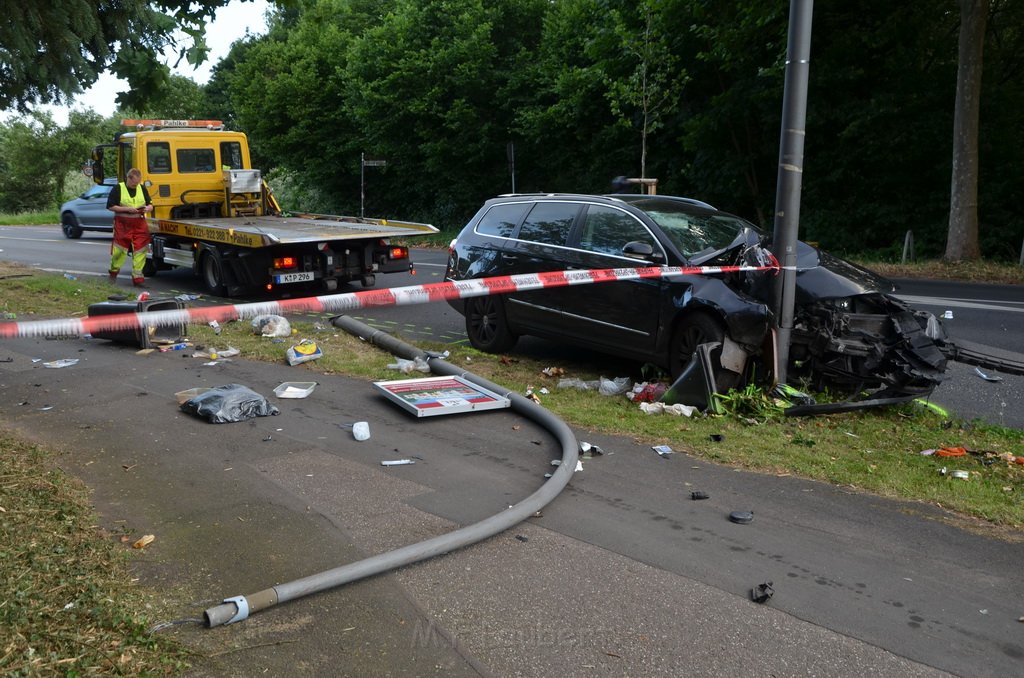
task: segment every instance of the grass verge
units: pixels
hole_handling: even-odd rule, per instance
[[[98,533],[85,486],[56,469],[49,452],[0,431],[0,575],[0,671],[5,675],[173,675],[185,667],[188,655],[176,644],[148,633],[145,619],[135,611],[144,607],[145,594],[130,584],[129,549]]]
[[[891,278],[920,278],[942,280],[952,280],[981,283],[1016,284],[1024,284],[1024,267],[1008,263],[1000,263],[988,261],[976,261],[951,263],[937,260],[904,263],[869,261],[856,261],[861,265],[882,275]]]
[[[0,214],[0,226],[25,225],[51,225],[60,223],[60,218],[56,209],[51,211],[31,212],[25,212],[13,214]]]

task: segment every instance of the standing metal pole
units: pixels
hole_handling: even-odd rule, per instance
[[[360,190],[360,218],[364,218],[365,214],[364,210],[365,200],[365,153],[361,151],[361,158],[360,163],[361,167]]]
[[[782,267],[775,289],[778,362],[776,378],[779,383],[786,383],[791,335],[794,321],[795,285],[797,261],[797,246],[803,165],[813,0],[791,0],[781,131],[773,241],[773,251]]]

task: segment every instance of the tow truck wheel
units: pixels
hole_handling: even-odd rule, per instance
[[[371,287],[375,285],[375,275],[371,274],[366,274],[368,275],[363,275],[361,279],[361,283],[363,287]]]
[[[207,290],[212,294],[218,296],[225,296],[227,291],[224,281],[223,269],[219,257],[209,251],[202,255],[200,263],[200,270],[203,283]]]

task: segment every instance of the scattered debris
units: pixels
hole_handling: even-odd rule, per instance
[[[279,415],[279,409],[270,403],[266,398],[245,386],[238,384],[228,384],[209,389],[194,396],[179,406],[183,411],[206,418],[212,423],[226,423],[242,421],[259,416]]]
[[[710,498],[710,495],[705,492],[701,491],[691,491],[691,500],[705,500]]]
[[[747,524],[753,521],[753,511],[735,511],[729,514],[729,520],[738,524]]]
[[[523,542],[527,542],[529,538],[523,535],[516,535],[515,538],[520,541]]]
[[[668,458],[674,451],[670,446],[666,445],[657,445],[652,447],[652,449],[663,458]]]
[[[939,457],[958,457],[965,456],[967,452],[966,448],[960,447],[946,447],[942,448],[939,448],[934,451],[934,456]]]
[[[386,467],[395,466],[416,464],[415,460],[411,459],[400,459],[396,460],[385,460],[381,461],[381,465]]]
[[[581,441],[580,444],[580,451],[583,458],[588,459],[596,456],[600,456],[604,454],[603,450],[599,446],[591,444],[590,443]]]
[[[771,581],[767,581],[759,585],[758,585],[751,589],[751,597],[752,601],[761,604],[765,604],[774,595],[773,582]]]
[[[667,390],[667,386],[663,383],[657,382],[652,383],[648,382],[642,382],[634,385],[630,392],[626,394],[629,399],[634,402],[656,402],[661,399]]]
[[[220,325],[217,320],[212,320],[207,323],[213,330],[216,335],[220,335],[222,330]]]
[[[965,470],[955,470],[950,473],[951,477],[959,479],[968,480],[970,477],[970,473]]]
[[[75,365],[79,362],[79,359],[66,358],[48,362],[44,362],[43,366],[47,368],[62,368]]]
[[[725,437],[723,434],[710,434],[709,438],[713,442],[720,442],[724,441]]]
[[[158,347],[160,352],[166,352],[183,350],[189,347],[191,345],[187,342],[180,342]]]
[[[251,323],[255,334],[265,337],[289,337],[292,333],[292,329],[287,319],[279,315],[261,315],[254,318]]]
[[[560,367],[545,367],[540,372],[546,376],[552,377],[561,376],[565,374],[565,369]]]
[[[639,409],[646,414],[668,414],[674,416],[683,416],[690,417],[697,411],[696,407],[678,403],[671,405],[667,405],[662,402],[640,402]]]
[[[563,378],[556,384],[557,388],[575,388],[582,391],[593,390],[598,390],[600,386],[600,382],[597,380],[585,381],[578,378]]]
[[[322,351],[316,342],[308,339],[303,339],[297,344],[292,346],[287,350],[286,355],[287,361],[289,365],[293,366],[318,359],[323,355]]]
[[[945,319],[953,319],[953,314],[952,310],[947,310],[943,313],[942,318]]]
[[[987,374],[977,367],[975,367],[975,372],[978,376],[987,381],[992,382],[999,382],[1003,381],[1003,377],[996,375],[991,375]]]
[[[145,535],[136,541],[132,544],[132,548],[137,549],[142,549],[149,545],[155,540],[155,536],[151,534]]]
[[[354,439],[358,441],[364,441],[370,438],[371,435],[368,422],[364,421],[357,421],[352,426],[352,431]]]
[[[432,370],[426,360],[419,356],[417,356],[412,360],[397,358],[397,362],[386,365],[388,369],[397,370],[405,374],[409,374],[414,371],[418,371],[424,373],[428,373]]]
[[[280,398],[297,399],[308,397],[313,391],[317,385],[317,382],[283,382],[274,389],[274,393]]]

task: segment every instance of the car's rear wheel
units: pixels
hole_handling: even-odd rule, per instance
[[[735,377],[729,378],[733,373],[720,368],[721,345],[725,336],[725,329],[719,321],[705,313],[692,313],[680,319],[673,334],[670,357],[670,372],[673,382],[687,368],[699,345],[706,343],[718,343],[719,345],[711,354],[712,362],[715,367],[715,377],[720,391],[735,385]]]
[[[80,226],[78,221],[74,214],[69,212],[63,214],[61,223],[63,232],[66,238],[71,239],[77,239],[81,237],[83,230]]]
[[[485,296],[472,298],[465,300],[465,318],[466,332],[472,346],[479,350],[490,353],[502,353],[511,349],[517,342],[518,336],[510,330],[507,321],[503,302],[500,297]]]

